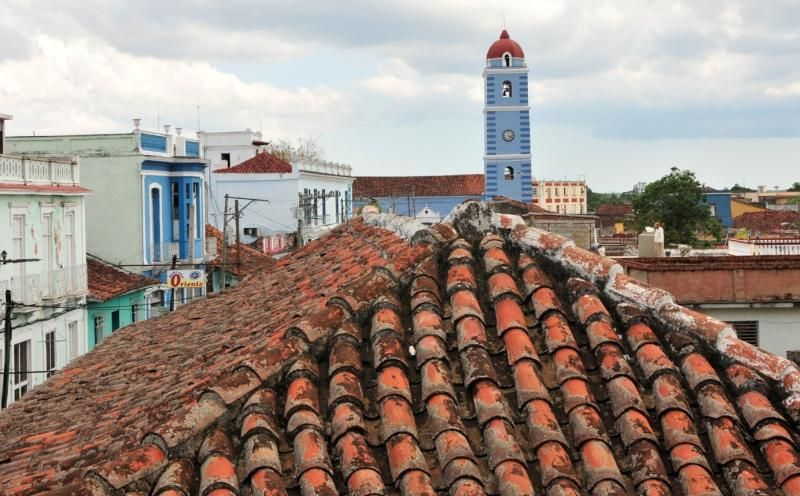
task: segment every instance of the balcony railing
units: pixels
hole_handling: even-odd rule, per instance
[[[730,239],[728,245],[730,255],[745,256],[780,255],[800,255],[800,238],[776,238],[774,239],[749,239],[745,240],[735,239]]]
[[[0,290],[10,289],[12,293],[12,299],[16,302],[27,304],[37,304],[44,299],[55,299],[70,296],[81,296],[87,293],[87,278],[86,265],[77,265],[70,267],[17,277],[13,276],[4,280],[0,280]]]
[[[0,182],[5,183],[52,185],[78,185],[80,181],[79,174],[79,165],[77,159],[32,157],[12,155],[0,155]]]

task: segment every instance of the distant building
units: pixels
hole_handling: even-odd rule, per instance
[[[182,263],[200,264],[205,261],[204,221],[206,214],[204,189],[207,161],[202,158],[199,140],[182,136],[180,127],[173,132],[167,125],[163,132],[141,130],[136,119],[133,131],[126,133],[11,137],[7,139],[8,148],[17,153],[46,154],[73,154],[81,156],[82,180],[94,193],[87,200],[87,242],[90,252],[115,264],[140,264],[145,266],[132,269],[164,281],[166,271],[162,265],[169,263],[174,255]],[[202,289],[194,290],[178,289],[177,295],[181,302],[204,294]],[[153,297],[168,300],[169,295],[154,293]]]
[[[357,177],[354,184],[354,196],[356,209],[376,201],[382,211],[414,217],[417,213],[422,216],[426,222],[437,222],[446,216],[457,205],[469,199],[479,200],[483,198],[484,190],[484,176],[480,174],[459,174],[457,175],[425,176],[365,176]]]
[[[115,331],[133,323],[147,319],[160,313],[158,309],[151,309],[149,294],[161,288],[159,281],[112,265],[94,256],[87,255],[88,277],[88,289],[87,324],[88,346],[90,350]]]
[[[344,222],[352,216],[352,185],[354,180],[350,166],[321,160],[290,162],[266,151],[254,148],[252,157],[230,167],[225,164],[212,170],[210,176],[212,212],[208,221],[222,231],[224,223],[225,195],[264,201],[238,200],[242,210],[239,223],[241,242],[249,244],[261,238],[271,238],[280,233],[295,233],[300,226],[304,240],[314,239],[330,229]],[[229,215],[234,212],[236,199],[231,199],[228,206]],[[233,223],[229,223],[228,228],[234,229]]]
[[[709,206],[712,215],[718,219],[724,228],[731,228],[733,225],[733,220],[731,204],[732,192],[707,192],[702,194],[706,202]]]
[[[11,380],[8,401],[14,401],[64,366],[72,359],[87,351],[85,302],[87,293],[84,196],[90,191],[80,185],[80,163],[77,158],[20,156],[0,153],[0,249],[7,260],[16,260],[20,263],[0,263],[0,315],[5,315],[4,291],[10,290],[12,302],[12,327],[10,357]],[[0,358],[3,354],[4,339],[0,339]],[[3,115],[1,121],[10,120],[11,116]]]
[[[533,201],[535,204],[549,211],[556,213],[581,215],[587,213],[587,190],[585,181],[581,180],[568,181],[564,180],[533,180],[533,187],[535,194]]]
[[[476,200],[503,197],[526,203],[533,201],[531,138],[528,69],[522,47],[504,29],[486,52],[484,72],[484,139],[483,174],[459,174],[435,176],[409,176],[395,177],[363,176],[357,178],[354,187],[354,198],[356,209],[375,201],[385,211],[416,217],[428,224],[436,222],[448,215],[454,206],[466,200]]]
[[[766,211],[755,211],[742,214],[734,219],[734,227],[738,229],[745,229],[751,236],[792,237],[796,237],[798,229],[800,231],[800,212],[786,211],[764,210]]]
[[[223,232],[211,225],[205,225],[207,239],[215,246],[211,251],[214,255],[208,263],[207,288],[209,294],[216,293],[225,288],[234,286],[246,276],[251,273],[275,264],[275,260],[270,256],[242,243],[236,244],[235,239],[228,239],[227,249],[223,250]]]
[[[767,191],[764,187],[760,187],[758,192],[746,192],[741,194],[741,197],[746,199],[752,202],[762,204],[766,209],[773,210],[779,210],[800,211],[800,192],[784,191],[775,190],[773,191]]]
[[[629,204],[600,204],[596,210],[595,214],[599,219],[600,227],[604,232],[618,234],[624,233],[634,218],[633,206]]]
[[[672,293],[680,304],[692,307],[712,317],[731,323],[739,338],[770,352],[783,355],[789,350],[800,350],[800,336],[797,332],[797,323],[800,319],[800,258],[750,256],[746,257],[700,257],[624,258],[617,259],[631,276]]]

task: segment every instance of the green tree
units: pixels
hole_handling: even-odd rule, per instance
[[[639,230],[659,222],[664,226],[665,243],[674,243],[697,244],[697,234],[712,234],[718,241],[722,236],[722,227],[719,221],[712,215],[708,205],[704,200],[702,186],[697,180],[693,172],[672,167],[670,173],[658,180],[647,185],[644,191],[633,200],[633,206]]]
[[[788,190],[789,191],[796,192],[800,192],[800,181],[795,181],[792,185]]]
[[[756,190],[749,188],[745,186],[742,186],[737,183],[735,184],[730,189],[730,191],[734,193],[755,192]]]

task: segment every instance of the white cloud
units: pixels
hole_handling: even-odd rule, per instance
[[[0,73],[13,76],[4,78],[0,91],[0,100],[9,106],[4,111],[16,114],[11,130],[18,133],[102,132],[129,128],[131,117],[142,117],[152,127],[157,113],[161,122],[194,129],[199,105],[201,126],[206,129],[261,127],[271,135],[292,137],[303,136],[329,128],[347,115],[349,106],[347,97],[335,89],[324,87],[299,87],[286,89],[259,82],[245,82],[235,75],[219,71],[206,62],[188,62],[137,56],[123,53],[97,40],[82,39],[66,42],[40,34],[35,40],[36,52],[29,59],[0,61]]]

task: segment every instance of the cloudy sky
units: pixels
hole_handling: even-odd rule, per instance
[[[784,186],[800,179],[800,2],[790,0],[660,1],[471,1],[467,0],[279,1],[265,0],[189,1],[113,0],[49,1],[5,0],[0,25],[0,112],[14,114],[10,134],[129,131],[131,117],[142,117],[146,128],[155,128],[157,121],[194,130],[262,129],[267,139],[313,138],[321,144],[327,159],[350,163],[360,175],[439,174],[482,171],[482,72],[485,53],[504,25],[525,50],[530,71],[535,176],[542,178],[585,178],[596,191],[621,191],[664,174],[674,165],[695,170],[701,180],[717,188],[734,184]]]

